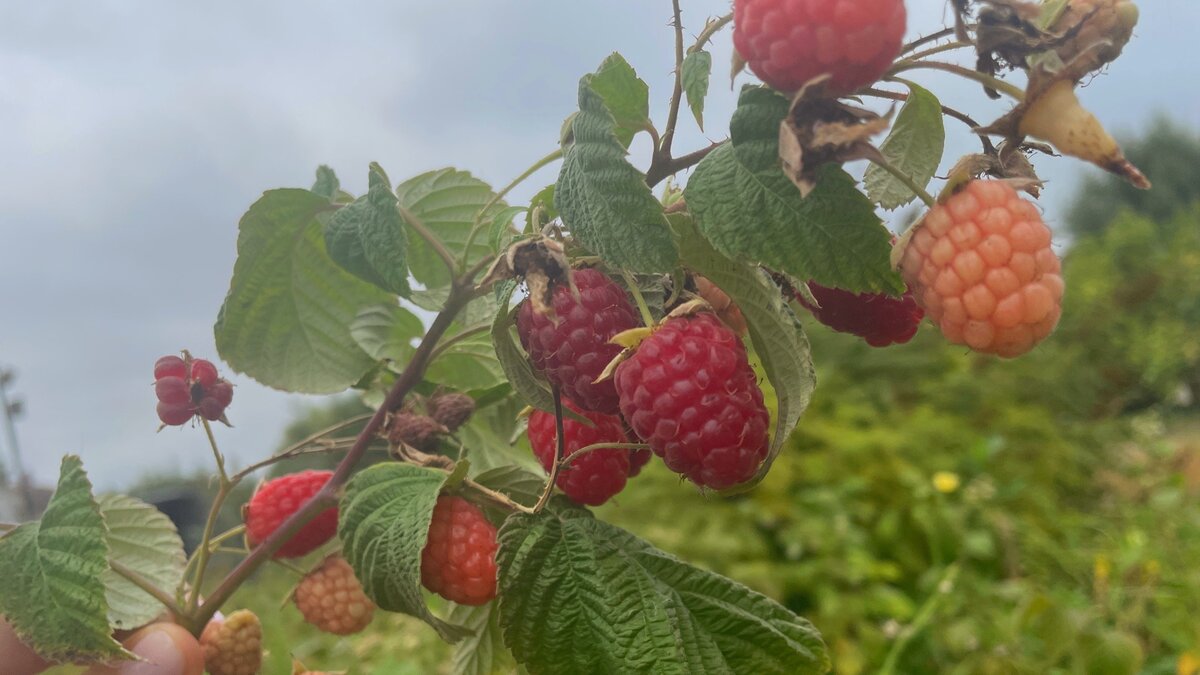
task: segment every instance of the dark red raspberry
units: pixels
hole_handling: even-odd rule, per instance
[[[622,490],[631,471],[630,450],[618,449],[591,450],[574,460],[559,473],[556,484],[567,496],[578,503],[595,506],[602,504]],[[589,427],[570,418],[564,418],[564,456],[570,456],[582,448],[599,443],[629,443],[619,417],[581,411],[573,404],[564,400],[567,407],[586,416],[595,426]],[[544,469],[549,472],[554,462],[557,449],[556,421],[553,414],[538,410],[531,414],[528,425],[528,434],[533,451]]]
[[[157,360],[154,366],[154,376],[156,381],[165,377],[177,377],[186,379],[188,375],[188,369],[183,359],[177,356],[169,355]]]
[[[820,322],[836,331],[853,334],[864,339],[870,346],[879,347],[906,343],[914,337],[925,313],[918,305],[910,290],[899,298],[880,294],[857,294],[841,289],[825,287],[811,282],[807,285],[821,307],[815,307],[799,294],[795,295],[798,302],[813,313]]]
[[[630,452],[630,460],[629,477],[634,477],[638,475],[651,458],[653,453],[648,449],[635,450]]]
[[[218,379],[218,372],[215,366],[209,361],[201,359],[195,359],[191,365],[191,378],[193,382],[197,383],[206,390],[215,384]]]
[[[495,597],[497,581],[496,553],[498,546],[495,527],[486,518],[479,508],[459,496],[440,496],[433,511],[427,543],[421,555],[421,583],[429,590],[457,603],[467,605],[483,605]]]
[[[819,75],[828,74],[831,78],[826,85],[831,94],[844,95],[878,81],[899,53],[906,26],[906,12],[903,0],[734,0],[734,45],[753,72],[771,87],[783,91],[795,91]]]
[[[217,402],[223,409],[231,403],[233,396],[233,385],[225,380],[221,379],[210,387],[206,388],[205,394],[206,398],[210,398]]]
[[[522,304],[517,317],[518,334],[534,366],[542,371],[550,381],[560,386],[562,394],[584,409],[605,414],[616,414],[620,408],[612,381],[594,382],[611,360],[621,351],[621,347],[608,342],[612,336],[641,324],[636,311],[622,288],[602,273],[591,268],[574,271],[573,279],[580,295],[577,299],[566,286],[555,289],[553,296],[554,315],[538,315],[528,301]]]
[[[639,345],[633,355],[616,369],[615,380],[623,415],[635,431],[671,469],[700,485],[720,490],[749,480],[767,454],[769,417],[755,373],[749,365],[743,342],[713,314],[703,313],[669,319]]]
[[[252,497],[245,510],[245,518],[247,543],[252,547],[263,541],[325,485],[333,475],[331,471],[309,470],[284,476],[265,482]],[[335,505],[321,512],[294,535],[274,554],[274,558],[292,558],[302,556],[316,549],[333,537],[337,530],[338,510]]]
[[[157,413],[160,420],[163,424],[170,426],[178,426],[186,424],[196,413],[196,408],[189,402],[182,404],[176,404],[160,401],[157,405]]]

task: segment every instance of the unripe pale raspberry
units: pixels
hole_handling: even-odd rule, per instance
[[[906,12],[903,0],[734,0],[734,45],[753,72],[774,89],[794,92],[818,76],[828,74],[827,90],[834,95],[845,95],[879,80],[899,53],[906,26]]]
[[[359,632],[373,620],[375,605],[365,594],[350,564],[341,555],[332,555],[325,559],[322,565],[305,576],[297,586],[293,597],[295,604],[307,622],[325,632],[340,635],[347,635]]]
[[[496,537],[497,531],[478,507],[460,497],[443,495],[439,497],[433,511],[427,543],[422,553],[421,566],[422,584],[429,590],[451,601],[466,605],[483,605],[495,597],[497,581],[496,553],[498,546]]]
[[[570,462],[557,476],[556,485],[569,497],[578,503],[595,506],[602,504],[622,490],[631,472],[630,450],[616,448],[591,450]],[[587,417],[595,425],[591,427],[569,418],[564,418],[564,456],[571,456],[583,447],[603,443],[628,443],[619,417],[581,411],[571,402],[563,400],[565,406]],[[544,469],[549,472],[554,462],[557,449],[556,419],[553,414],[538,410],[531,414],[528,424],[528,435],[533,450]]]
[[[608,364],[622,349],[608,341],[618,333],[639,326],[641,322],[624,289],[596,269],[580,269],[572,274],[579,293],[578,299],[565,285],[556,288],[553,295],[554,316],[537,314],[528,300],[521,305],[517,318],[518,335],[535,368],[541,370],[550,381],[559,385],[563,394],[584,409],[607,414],[616,414],[619,409],[616,393],[611,380],[595,382]]]
[[[222,621],[214,619],[205,628],[199,641],[205,652],[205,668],[210,675],[255,675],[260,672],[262,659],[262,629],[258,618],[253,612],[243,609],[234,612]]]
[[[1061,314],[1061,304],[1064,288],[1059,260],[1051,248],[1051,234],[1035,204],[1022,198],[1008,183],[994,180],[974,180],[959,192],[932,209],[922,220],[903,253],[900,270],[919,302],[951,343],[968,345],[973,350],[1009,358],[1025,354],[1054,330]]]
[[[663,458],[667,467],[702,486],[721,490],[749,480],[767,455],[769,414],[764,405],[763,396],[741,340],[712,314],[704,313],[668,319],[638,346],[633,355],[616,368],[615,380],[623,415],[638,436]]]
[[[331,471],[306,470],[301,472],[282,476],[266,482],[259,488],[245,508],[246,537],[249,545],[253,547],[264,540],[323,487],[333,475]],[[321,546],[336,534],[338,515],[338,507],[332,506],[320,513],[296,533],[273,556],[277,558],[290,558],[303,556]]]

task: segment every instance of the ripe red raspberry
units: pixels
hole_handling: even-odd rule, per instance
[[[156,410],[158,417],[163,424],[170,426],[178,426],[186,424],[196,413],[196,409],[190,402],[182,404],[174,404],[161,401],[157,404]]]
[[[820,307],[813,306],[800,294],[796,294],[797,301],[811,312],[822,323],[836,331],[853,334],[862,338],[874,348],[909,342],[916,333],[924,314],[910,291],[898,298],[880,294],[869,293],[857,294],[837,288],[829,288],[811,282],[807,285]]]
[[[615,379],[623,414],[634,430],[670,468],[702,486],[721,489],[744,482],[752,477],[768,451],[769,416],[742,341],[712,314],[702,313],[668,320],[638,346],[633,355],[616,368]]]
[[[195,359],[191,365],[191,375],[192,381],[197,383],[206,390],[218,381],[218,373],[216,367],[209,361],[202,359]]]
[[[638,315],[622,288],[598,270],[582,269],[574,272],[574,281],[580,295],[577,299],[566,286],[558,287],[553,294],[554,315],[538,315],[528,301],[521,305],[517,318],[518,334],[534,366],[543,371],[550,381],[559,385],[563,394],[584,409],[607,414],[616,414],[619,407],[612,381],[594,382],[611,360],[621,351],[621,347],[608,343],[613,335],[640,325]]]
[[[325,485],[332,476],[332,471],[308,470],[284,476],[265,482],[252,497],[245,510],[246,535],[248,544],[253,547],[264,540]],[[302,556],[314,550],[332,538],[337,530],[338,510],[335,505],[321,512],[274,553],[275,558],[292,558]]]
[[[601,505],[624,488],[631,471],[631,452],[627,449],[604,449],[590,451],[575,459],[559,473],[555,483],[567,496],[578,503],[595,506]],[[618,417],[580,411],[573,403],[563,400],[567,407],[585,416],[595,424],[590,427],[569,418],[564,418],[564,456],[570,456],[582,448],[599,443],[628,443],[621,421]],[[557,449],[556,419],[553,414],[538,410],[532,413],[528,422],[528,435],[534,453],[545,470],[549,472],[554,462]]]
[[[906,12],[903,0],[734,0],[734,45],[751,69],[766,83],[775,89],[788,92],[795,91],[819,75],[828,74],[827,90],[833,95],[845,95],[879,80],[898,55],[906,26]]]
[[[305,576],[296,587],[293,597],[295,604],[307,622],[325,632],[340,635],[347,635],[359,632],[373,620],[375,604],[367,597],[350,564],[341,555],[332,555],[325,559],[322,565]]]
[[[173,377],[186,378],[188,374],[188,369],[183,359],[177,356],[172,355],[168,355],[157,360],[154,367],[154,376],[156,381],[165,377]]]
[[[651,450],[646,449],[630,451],[630,462],[629,477],[636,477],[650,460],[653,454]]]
[[[175,376],[167,376],[159,379],[155,382],[155,393],[160,402],[172,405],[190,405],[192,401],[192,391],[187,381],[183,378]]]
[[[498,546],[495,527],[489,522],[479,508],[459,496],[439,496],[433,512],[427,543],[422,553],[421,568],[422,584],[429,590],[457,603],[467,605],[482,605],[495,597],[497,581],[496,553]]]
[[[211,421],[219,420],[228,423],[224,415],[225,410],[231,402],[233,394],[232,384],[220,378],[217,369],[211,362],[201,359],[192,360],[185,352],[186,358],[165,355],[155,363],[155,389],[159,402],[157,410],[160,419],[165,425],[176,426],[185,424],[197,414]]]
[[[243,609],[234,612],[222,621],[215,619],[206,626],[200,638],[200,643],[205,653],[205,669],[211,675],[255,675],[260,672],[262,659],[262,628],[259,619],[253,612]]]
[[[918,226],[902,256],[901,271],[916,298],[951,343],[968,345],[973,350],[1009,358],[1025,354],[1053,331],[1059,319],[1064,288],[1059,260],[1051,248],[1051,235],[1034,203],[1021,198],[1012,186],[997,180],[975,180],[943,203],[934,207]]]

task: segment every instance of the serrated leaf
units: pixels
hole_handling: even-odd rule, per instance
[[[333,169],[325,165],[320,165],[316,171],[316,178],[311,191],[326,198],[332,202],[338,194],[340,189],[340,183]]]
[[[819,634],[810,623],[770,599],[724,577],[691,566],[616,527],[593,518],[589,512],[561,501],[537,515],[513,514],[499,531],[500,621],[505,640],[516,658],[534,674],[590,672],[679,674],[738,673],[802,675],[827,672],[830,663]]]
[[[643,175],[626,160],[626,150],[615,134],[615,123],[602,98],[591,88],[586,76],[579,84],[579,112],[573,122],[573,143],[564,149],[564,159],[554,194],[555,204],[565,225],[580,243],[615,267],[641,272],[667,272],[675,265],[678,255],[660,204],[645,183]]]
[[[182,580],[186,559],[182,541],[172,521],[155,507],[140,500],[122,495],[105,495],[98,499],[99,508],[108,531],[107,540],[110,557],[169,594],[173,592]],[[131,629],[148,623],[163,612],[165,608],[158,600],[111,569],[104,573],[109,625],[116,629]]]
[[[707,51],[699,50],[688,54],[684,60],[682,68],[682,87],[687,99],[688,104],[700,129],[703,130],[703,114],[705,102],[709,87],[712,64],[711,56]]]
[[[519,235],[513,226],[513,219],[518,215],[528,210],[524,207],[511,206],[496,212],[489,227],[489,242],[492,249],[498,251],[504,248]]]
[[[393,304],[382,304],[369,306],[361,310],[350,325],[351,335],[358,345],[376,361],[389,360],[404,366],[415,350],[414,341],[425,333],[425,327],[418,317],[406,309]]]
[[[331,207],[326,198],[306,190],[282,189],[266,192],[246,213],[239,224],[238,255],[230,288],[214,329],[218,354],[233,368],[270,387],[301,393],[325,394],[339,392],[356,383],[374,364],[358,346],[348,330],[360,308],[390,300],[386,293],[342,270],[327,254],[318,215]]]
[[[513,672],[516,665],[511,654],[505,646],[499,626],[495,601],[476,607],[452,604],[447,620],[471,630],[473,634],[458,642],[454,647],[451,664],[451,672],[455,675],[506,675]]]
[[[495,194],[489,185],[467,172],[447,168],[421,174],[400,184],[396,189],[400,203],[423,222],[455,258],[461,258],[469,236],[478,216],[481,227],[486,228],[498,214],[509,207],[500,199],[489,207],[487,213],[480,215],[480,210],[494,198]],[[430,289],[447,286],[450,282],[450,274],[442,260],[420,236],[410,233],[410,271],[419,283]],[[476,236],[467,259],[468,265],[495,251],[486,231]]]
[[[36,648],[43,657],[52,661],[110,661],[132,658],[111,636],[103,577],[109,568],[105,525],[80,458],[69,454],[62,461],[57,488],[40,520],[21,525],[0,538],[0,611],[22,641]]]
[[[495,468],[482,472],[475,476],[474,480],[484,486],[503,493],[517,502],[523,505],[532,507],[539,498],[545,482],[544,471],[536,474],[522,467],[508,465]]]
[[[397,199],[390,186],[390,180],[380,166],[372,162],[370,168],[368,194],[341,208],[330,217],[325,229],[326,247],[331,258],[346,270],[390,293],[405,296],[410,294],[407,259],[409,243],[404,222],[397,207]]]
[[[941,161],[945,142],[945,129],[939,100],[927,90],[908,81],[911,94],[895,120],[891,132],[878,149],[891,166],[910,177],[914,183],[924,188],[934,176]],[[890,173],[873,162],[866,171],[864,182],[869,198],[887,210],[896,209],[913,201],[918,195]]]
[[[649,112],[649,86],[637,76],[635,71],[622,55],[614,52],[603,61],[595,73],[587,76],[592,90],[600,96],[615,122],[615,134],[624,147],[628,147],[636,133],[650,125]]]
[[[764,478],[810,402],[816,379],[808,339],[788,308],[778,287],[759,269],[729,259],[719,253],[699,235],[694,224],[685,215],[675,214],[669,218],[679,237],[684,265],[706,277],[727,294],[739,308],[746,320],[751,341],[776,394],[778,408],[771,414],[776,426],[768,456],[753,478],[748,482],[730,489],[724,494],[736,494],[750,489]]]
[[[342,551],[362,583],[364,591],[381,609],[407,614],[425,620],[447,641],[454,642],[468,633],[462,628],[438,619],[429,611],[422,594],[420,577],[421,553],[426,543],[434,505],[447,473],[408,464],[389,463],[372,466],[356,474],[347,485],[345,495],[340,503],[338,533],[343,543]]]
[[[778,154],[779,125],[788,109],[788,101],[773,91],[758,87],[745,87],[731,123],[731,141],[713,151],[698,166],[685,189],[686,202],[704,236],[725,256],[751,261],[800,278],[856,292],[903,292],[904,285],[889,263],[890,236],[875,213],[873,205],[857,188],[854,180],[837,165],[827,165],[820,170],[815,189],[805,198],[781,170]]]
[[[490,388],[506,382],[505,373],[497,357],[489,334],[483,333],[455,343],[439,355],[429,366],[425,375],[425,380],[457,390],[478,390]]]

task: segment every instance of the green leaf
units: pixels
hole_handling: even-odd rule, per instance
[[[316,179],[311,191],[326,198],[332,202],[337,195],[340,188],[340,182],[332,168],[325,165],[320,165],[316,171]]]
[[[349,272],[393,294],[408,296],[411,291],[408,280],[407,252],[409,245],[404,223],[397,206],[397,199],[390,186],[390,180],[380,166],[372,162],[370,166],[368,194],[341,208],[333,214],[325,228],[326,247],[332,259]]]
[[[682,68],[682,86],[689,106],[699,127],[703,131],[703,114],[705,103],[705,99],[708,93],[712,63],[711,55],[707,51],[699,50],[688,54],[684,60]]]
[[[490,336],[486,332],[468,338],[449,347],[430,364],[425,375],[425,380],[457,390],[480,390],[490,388],[506,382],[505,373],[496,355]]]
[[[521,428],[516,417],[524,405],[513,396],[506,401],[476,412],[465,424],[456,431],[456,436],[463,442],[465,454],[472,461],[472,469],[480,475],[485,475],[493,469],[516,466],[526,471],[544,475],[524,433],[516,433]],[[538,490],[543,481],[539,481]]]
[[[467,172],[447,168],[421,174],[400,184],[395,190],[401,204],[424,223],[454,257],[461,258],[468,238],[478,216],[482,227],[486,228],[509,205],[498,199],[483,215],[479,212],[496,196],[490,186]],[[418,282],[431,289],[447,286],[451,281],[450,274],[442,260],[423,239],[414,233],[410,238],[410,270]],[[475,238],[466,261],[468,265],[495,251],[485,230]]]
[[[57,488],[40,520],[21,525],[0,538],[0,611],[22,641],[36,648],[42,656],[52,661],[112,661],[131,657],[111,636],[103,577],[109,568],[105,524],[91,491],[92,487],[78,456],[68,455],[63,459]]]
[[[540,232],[540,226],[559,217],[558,212],[554,205],[555,184],[551,184],[542,189],[531,199],[529,208],[526,212],[526,234],[536,234]],[[534,223],[533,218],[539,207],[542,209],[540,223]]]
[[[372,466],[356,474],[349,483],[339,508],[339,535],[343,542],[343,554],[353,567],[366,593],[381,609],[408,614],[426,621],[447,641],[454,642],[467,634],[462,628],[442,621],[432,614],[425,603],[420,581],[421,553],[426,543],[434,505],[447,473],[408,464],[387,463]]]
[[[99,508],[108,532],[109,557],[135,572],[158,588],[171,595],[182,580],[186,561],[182,541],[172,521],[155,507],[140,500],[122,495],[108,495],[98,498]],[[158,600],[111,569],[104,572],[109,625],[117,629],[132,629],[150,622],[164,611],[164,606]]]
[[[615,122],[614,133],[623,146],[627,148],[637,132],[646,128],[652,123],[649,117],[649,86],[639,78],[630,64],[618,53],[613,53],[604,60],[596,72],[586,77],[589,81],[592,91],[599,95]]]
[[[266,192],[240,220],[237,261],[230,288],[214,329],[218,353],[235,371],[242,372],[268,386],[294,392],[324,394],[340,392],[356,382],[373,366],[372,360],[358,347],[348,328],[362,307],[387,301],[391,296],[345,272],[327,256],[318,214],[331,208],[327,199],[305,189],[280,189]]]
[[[516,665],[511,654],[505,646],[499,626],[495,601],[476,607],[452,604],[448,620],[473,631],[473,635],[467,637],[456,644],[452,653],[451,672],[455,675],[507,675],[513,672]]]
[[[539,498],[545,482],[544,471],[539,474],[533,473],[521,467],[509,465],[498,467],[482,472],[475,476],[474,480],[484,486],[503,493],[520,504],[531,507],[535,504]]]
[[[677,252],[660,205],[644,181],[644,176],[625,159],[626,151],[615,134],[615,123],[603,100],[591,87],[589,77],[584,77],[579,86],[579,112],[573,122],[574,142],[566,149],[554,196],[556,206],[564,223],[578,241],[613,266],[639,272],[667,272],[677,261]]]
[[[753,479],[726,492],[742,493],[762,481],[810,402],[816,379],[808,339],[785,303],[780,289],[760,269],[725,258],[699,235],[690,219],[681,214],[671,216],[671,223],[679,237],[684,265],[706,277],[731,297],[746,319],[752,344],[776,393],[777,407],[772,416],[775,426],[770,452]]]
[[[699,164],[685,189],[685,199],[704,236],[724,255],[762,264],[800,279],[857,292],[904,292],[903,284],[890,265],[890,236],[875,214],[873,205],[857,188],[854,180],[836,164],[822,167],[814,190],[805,198],[781,170],[778,154],[779,126],[788,109],[788,101],[773,91],[758,87],[744,88],[731,123],[731,142],[716,149]]]
[[[944,148],[945,132],[940,102],[931,92],[908,81],[911,93],[897,117],[889,134],[879,149],[884,158],[894,167],[911,178],[918,186],[925,187],[934,176],[941,161]],[[908,204],[918,196],[907,186],[881,167],[872,162],[866,171],[864,181],[869,198],[889,210]]]
[[[350,331],[353,338],[362,349],[375,360],[389,360],[402,366],[406,364],[415,350],[414,340],[422,336],[426,329],[418,317],[406,309],[393,304],[381,304],[368,307],[361,310],[350,325]]]
[[[618,528],[593,518],[588,511],[560,502],[538,515],[515,514],[507,519],[499,533],[500,621],[506,644],[531,673],[740,673],[797,675],[827,672],[830,662],[816,628],[781,605],[727,578],[689,565]]]
[[[519,235],[513,225],[513,219],[518,215],[528,211],[525,207],[511,206],[496,212],[489,227],[489,234],[488,238],[491,249],[498,251],[504,248]]]

